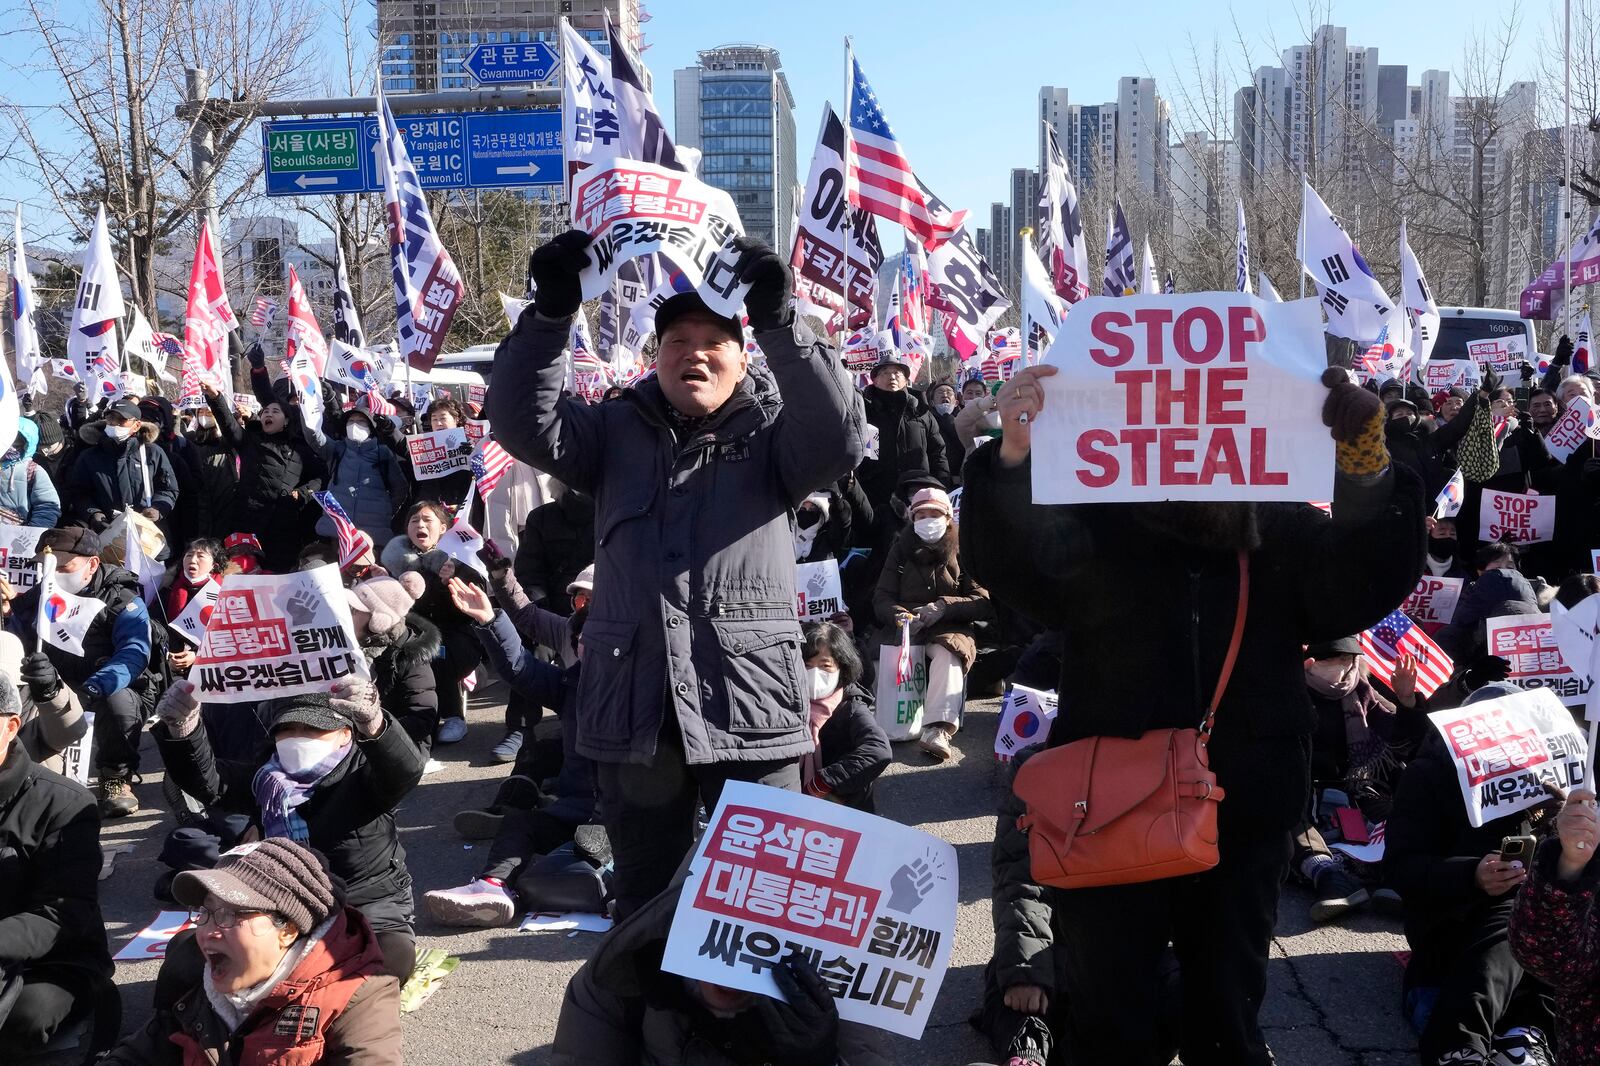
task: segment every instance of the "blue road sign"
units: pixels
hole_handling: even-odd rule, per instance
[[[543,82],[551,76],[559,62],[559,56],[554,47],[542,41],[519,43],[493,44],[479,44],[470,51],[463,61],[464,68],[479,84],[494,85],[527,82]]]
[[[399,115],[395,119],[424,189],[500,188],[560,185],[563,171],[560,111],[508,110],[495,112],[459,112]],[[295,120],[264,123],[262,135],[268,196],[372,192],[383,190],[377,119],[367,117],[335,120]]]

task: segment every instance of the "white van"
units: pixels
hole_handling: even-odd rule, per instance
[[[1474,341],[1500,338],[1521,333],[1525,339],[1525,349],[1532,363],[1537,347],[1532,323],[1520,317],[1517,311],[1491,308],[1449,306],[1440,308],[1439,335],[1429,358],[1436,360],[1459,360],[1467,358],[1467,344]],[[1507,383],[1516,386],[1517,381]]]

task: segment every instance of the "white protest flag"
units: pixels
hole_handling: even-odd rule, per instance
[[[1400,225],[1399,250],[1401,278],[1401,302],[1408,312],[1412,327],[1411,346],[1415,356],[1414,373],[1420,375],[1428,362],[1439,332],[1440,314],[1419,262],[1408,241],[1406,223],[1403,218]]]
[[[1051,281],[1039,256],[1035,253],[1030,236],[1024,236],[1021,240],[1023,264],[1023,273],[1021,299],[1023,317],[1030,335],[1023,338],[1026,347],[1025,359],[1026,365],[1034,365],[1045,357],[1059,332],[1067,311],[1066,303],[1054,291]]]
[[[1270,302],[1282,302],[1282,298],[1263,270],[1258,276],[1260,295]]]
[[[796,952],[819,960],[820,975],[843,1019],[917,1039],[923,1033],[946,971],[954,934],[959,882],[955,847],[922,831],[836,803],[753,783],[728,783],[694,852],[671,924],[660,969],[681,976],[769,996],[778,995],[772,967]]]
[[[108,234],[105,209],[102,204],[98,209],[90,240],[84,254],[81,277],[77,290],[67,341],[67,353],[79,380],[86,382],[91,400],[120,397],[122,390],[116,335],[117,324],[126,311]]]
[[[1162,295],[1162,286],[1147,236],[1143,244],[1140,284],[1140,295]]]
[[[627,44],[606,12],[606,25],[610,56],[611,89],[614,93],[622,139],[622,154],[642,161],[657,163],[673,169],[688,170],[678,158],[674,145],[657,110],[652,97],[639,70],[635,68]]]
[[[32,276],[28,270],[22,232],[22,214],[18,203],[15,214],[11,269],[12,291],[13,341],[15,351],[17,380],[22,387],[42,395],[48,388],[47,362],[41,351],[36,319],[37,307]]]
[[[1569,711],[1552,692],[1542,688],[1431,713],[1427,717],[1442,736],[1455,765],[1468,819],[1473,828],[1538,805],[1549,799],[1546,781],[1563,789],[1590,787],[1590,769],[1588,748]]]
[[[142,363],[149,373],[159,377],[165,375],[165,354],[158,350],[153,329],[138,306],[133,306],[131,321],[127,328],[122,350],[123,354],[122,365],[133,368]]]
[[[324,693],[338,680],[371,678],[366,659],[360,648],[337,566],[332,563],[286,575],[230,575],[220,591],[199,646],[189,680],[195,684],[200,702],[235,703],[314,692]]]
[[[1462,471],[1458,468],[1436,498],[1433,514],[1435,519],[1454,518],[1460,511],[1464,501],[1465,479]]]
[[[1010,761],[1024,750],[1042,744],[1047,738],[1050,727],[1058,713],[1058,698],[1056,692],[1038,690],[1014,684],[1006,693],[1002,702],[1001,715],[994,746],[995,755],[1002,761]]]
[[[139,536],[139,531],[135,522],[124,518],[124,544],[123,567],[136,576],[139,581],[146,605],[152,604],[159,592],[165,573],[164,567],[145,552]]]
[[[525,309],[533,303],[532,299],[523,299],[507,295],[503,292],[498,292],[500,302],[508,322],[508,328],[514,330],[518,320]]]
[[[1249,262],[1250,258],[1245,211],[1241,197],[1236,200],[1237,210],[1236,257],[1236,290],[1247,294],[1251,292],[1250,269]],[[1266,290],[1263,286],[1263,295]]]
[[[845,134],[843,123],[826,104],[804,194],[797,202],[795,238],[790,261],[798,305],[825,322],[830,333],[846,332],[843,290],[849,289],[848,330],[867,328],[873,324],[878,288],[878,271],[884,259],[876,217],[863,208],[846,204],[844,166]]]
[[[574,186],[577,174],[598,161],[628,154],[611,73],[611,66],[565,18],[561,24],[562,139],[566,170],[564,187],[570,191]]]
[[[1041,179],[1039,259],[1045,264],[1056,294],[1068,306],[1089,296],[1087,247],[1083,228],[1078,196],[1052,124],[1044,122],[1046,145],[1045,167]]]
[[[365,337],[354,295],[349,281],[342,242],[336,242],[336,283],[333,300],[333,331],[335,340],[360,349],[365,343]]]
[[[1573,347],[1572,371],[1575,375],[1585,373],[1590,369],[1593,362],[1592,345],[1592,326],[1590,310],[1586,305],[1579,323],[1576,341]]]
[[[1068,315],[1048,361],[1060,371],[1044,380],[1046,404],[1033,429],[1035,447],[1053,460],[1033,466],[1033,501],[1038,504],[1180,500],[1245,501],[1296,501],[1332,499],[1335,449],[1319,414],[1328,392],[1319,382],[1326,365],[1320,317],[1314,300],[1272,304],[1246,293],[1195,293],[1170,296],[1090,297]]]
[[[20,403],[18,393],[11,379],[11,373],[0,351],[0,450],[9,449],[12,443],[17,439],[20,420]],[[33,476],[31,469],[26,476],[31,484]],[[24,468],[29,465],[24,461]]]
[[[198,647],[213,613],[220,591],[220,584],[213,578],[193,592],[180,614],[169,623],[169,627],[192,644]]]
[[[589,263],[580,274],[583,299],[595,299],[607,288],[623,261],[658,251],[684,273],[692,289],[699,287],[711,262],[730,235],[743,232],[731,195],[678,171],[645,162],[614,158],[595,162],[574,180],[571,207],[571,224],[592,237],[587,251]]]
[[[437,547],[450,557],[469,566],[487,578],[487,569],[479,554],[484,546],[483,536],[467,521],[467,513],[471,507],[463,507],[450,528],[440,537]]]
[[[1102,294],[1108,296],[1121,296],[1132,295],[1138,291],[1138,282],[1131,236],[1119,197],[1116,197],[1113,208],[1108,209],[1108,221],[1105,251]]]
[[[380,93],[378,122],[380,167],[382,171],[396,302],[397,336],[401,356],[412,368],[429,371],[442,350],[444,338],[465,290],[461,277],[435,228],[422,187],[386,99]]]
[[[1377,336],[1394,305],[1346,231],[1308,182],[1303,180],[1303,210],[1300,228],[1300,262],[1317,284],[1327,316],[1327,334],[1368,344]]]
[[[324,376],[327,380],[363,392],[379,388],[388,383],[387,364],[382,352],[353,346],[335,338],[330,344]]]
[[[955,236],[929,249],[927,274],[929,287],[928,307],[942,312],[941,325],[950,347],[963,359],[969,359],[983,348],[985,335],[992,325],[1011,304],[999,282],[964,226]],[[940,199],[922,185],[926,200],[937,212],[947,210]]]
[[[291,264],[288,269],[288,310],[286,324],[288,375],[300,398],[301,417],[312,428],[321,430],[324,406],[322,378],[328,359],[327,347],[294,268]]]
[[[54,555],[46,555],[42,563],[38,633],[44,642],[73,655],[83,655],[85,651],[83,641],[88,629],[105,607],[101,600],[67,593],[60,588],[57,581]]]

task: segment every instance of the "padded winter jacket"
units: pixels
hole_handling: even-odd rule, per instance
[[[61,502],[55,486],[47,470],[35,462],[39,432],[38,425],[29,418],[19,419],[18,430],[23,446],[16,459],[0,462],[0,521],[12,524],[42,528],[54,527],[61,518]]]
[[[166,454],[156,443],[160,429],[154,423],[140,422],[134,435],[121,443],[106,438],[104,420],[87,423],[78,433],[85,447],[78,455],[66,485],[67,517],[102,529],[117,512],[131,507],[136,510],[155,509],[163,518],[170,517],[178,498],[178,481]]]

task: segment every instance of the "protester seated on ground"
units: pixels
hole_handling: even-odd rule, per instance
[[[818,562],[827,559],[844,560],[851,548],[872,546],[875,511],[852,473],[830,487],[811,493],[795,510],[795,527],[793,535],[796,563]]]
[[[958,405],[955,387],[948,382],[938,382],[928,391],[928,402],[935,422],[944,441],[947,461],[951,471],[952,485],[960,485],[960,473],[968,445],[960,439],[955,422],[955,413]]]
[[[1385,832],[1384,875],[1402,897],[1405,933],[1412,952],[1402,981],[1406,1016],[1420,1032],[1419,1055],[1424,1066],[1440,1063],[1485,1063],[1497,1052],[1542,1045],[1552,1025],[1548,989],[1535,977],[1524,973],[1512,954],[1508,931],[1516,891],[1529,875],[1523,860],[1501,858],[1502,840],[1549,830],[1550,812],[1543,806],[1488,821],[1480,828],[1471,828],[1453,757],[1440,736],[1431,728],[1402,776]],[[1520,693],[1519,687],[1499,681],[1472,692],[1464,706]],[[1505,1058],[1507,1062],[1549,1062],[1545,1059]]]
[[[552,1046],[551,1066],[651,1066],[694,1062],[695,1066],[734,1066],[746,1063],[881,1066],[889,1062],[880,1033],[863,1025],[840,1020],[834,1000],[812,962],[795,953],[771,968],[783,1000],[678,976],[661,968],[665,946],[684,880],[680,873],[668,888],[610,931],[567,986]]]
[[[235,532],[227,536],[223,542],[227,565],[236,567],[240,573],[249,574],[268,573],[264,565],[264,558],[259,539],[254,534],[246,532]]]
[[[980,378],[970,378],[962,387],[963,405],[954,418],[954,428],[965,449],[969,452],[973,449],[975,440],[999,429],[1000,423],[994,394],[987,383]]]
[[[950,485],[951,467],[946,452],[943,435],[929,405],[910,385],[911,366],[903,358],[886,349],[880,352],[878,364],[872,369],[871,382],[862,392],[867,421],[878,430],[877,458],[865,457],[856,470],[863,489],[876,512],[885,507],[903,475],[911,470],[928,473],[942,486]]]
[[[201,536],[187,543],[168,584],[162,592],[162,605],[169,620],[178,618],[188,606],[190,598],[204,586],[223,573],[231,565],[221,542],[212,536]]]
[[[1315,922],[1327,922],[1359,910],[1373,898],[1368,886],[1352,872],[1345,857],[1328,846],[1324,828],[1336,831],[1352,844],[1366,843],[1367,826],[1384,822],[1389,816],[1400,773],[1429,728],[1416,686],[1417,661],[1413,655],[1401,655],[1391,679],[1392,702],[1378,691],[1362,655],[1357,636],[1308,646],[1305,665],[1306,682],[1317,719],[1311,750],[1311,788],[1309,817],[1296,836],[1291,868],[1316,896],[1309,913]],[[1328,790],[1343,794],[1348,803],[1324,802]],[[1384,899],[1394,903],[1393,892],[1378,888]]]
[[[524,909],[561,909],[535,897],[538,885],[528,886],[522,876],[539,871],[533,859],[551,854],[574,840],[578,829],[595,820],[594,764],[576,751],[577,724],[574,720],[581,661],[564,668],[539,660],[525,643],[505,611],[494,609],[486,590],[455,577],[449,588],[457,607],[471,620],[488,662],[513,689],[538,705],[556,708],[562,720],[563,757],[552,796],[545,796],[536,782],[514,771],[519,787],[507,782],[501,789],[508,802],[499,806],[500,818],[482,873],[465,886],[426,893],[425,904],[437,921],[450,926],[495,926],[509,923],[517,912],[515,893],[522,895]],[[572,856],[573,863],[594,859],[588,879],[598,889],[598,869],[610,856]],[[577,615],[571,629],[570,653],[580,655],[578,641],[584,619]],[[591,903],[603,902],[597,891]]]
[[[432,664],[441,644],[439,629],[413,609],[424,590],[424,581],[413,571],[396,578],[378,575],[354,583],[345,590],[359,642],[384,710],[398,722],[426,757],[438,724],[438,700]]]
[[[1460,560],[1456,523],[1454,518],[1435,518],[1428,515],[1427,522],[1428,531],[1427,554],[1425,561],[1426,572],[1429,576],[1470,579],[1473,573]]]
[[[453,604],[447,586],[452,574],[481,585],[486,582],[482,575],[445,552],[439,545],[455,519],[439,501],[425,498],[411,505],[406,515],[406,532],[391,539],[382,551],[381,565],[392,578],[412,571],[423,578],[424,590],[411,610],[438,628],[443,652],[431,662],[440,717],[434,743],[451,745],[466,737],[464,680],[481,662],[482,652],[470,629],[470,623]]]
[[[62,753],[86,734],[89,727],[80,703],[68,688],[56,682],[54,673],[45,659],[46,676],[38,673],[39,661],[29,670],[22,641],[14,632],[0,630],[0,675],[12,680],[21,706],[19,739],[32,761],[56,773],[67,773]],[[0,597],[11,598],[15,594],[4,580],[0,578]],[[49,699],[35,700],[33,693],[34,682],[41,683],[41,692],[49,693]]]
[[[61,500],[48,470],[34,460],[39,440],[39,424],[25,417],[19,420],[17,437],[9,449],[0,455],[0,523],[49,529],[59,521],[62,511]]]
[[[62,487],[66,517],[99,532],[106,529],[119,511],[131,508],[140,511],[153,522],[163,523],[170,517],[178,499],[177,479],[167,455],[155,443],[160,429],[155,424],[143,422],[137,401],[125,397],[108,406],[104,419],[85,424],[78,434],[84,445]]]
[[[874,782],[893,760],[887,736],[877,721],[873,699],[862,686],[863,664],[850,633],[830,621],[804,625],[802,651],[805,661],[810,703],[808,724],[816,750],[801,757],[802,790],[809,794],[873,814],[876,810],[872,795]]]
[[[367,918],[348,901],[320,854],[289,839],[273,838],[229,850],[212,870],[184,872],[172,886],[179,902],[191,909],[196,926],[171,942],[156,984],[173,998],[156,1004],[156,1013],[143,1029],[127,1036],[102,1063],[108,1066],[185,1066],[198,1062],[247,1063],[337,1063],[349,1066],[397,1066],[402,1062],[399,981],[385,970],[385,953]]]
[[[572,607],[565,590],[580,572],[593,564],[595,557],[595,500],[589,494],[563,486],[556,497],[531,509],[528,513],[514,558],[517,579],[533,603],[562,615],[570,614]]]
[[[156,709],[161,722],[152,730],[167,769],[184,791],[206,805],[249,815],[262,837],[287,837],[304,842],[327,856],[330,868],[349,888],[349,901],[372,923],[384,956],[384,972],[403,979],[410,975],[415,960],[412,885],[393,812],[421,778],[426,756],[379,703],[376,688],[365,682],[339,682],[330,694],[308,694],[277,698],[266,705],[272,745],[245,761],[216,758],[190,681],[174,682]]]
[[[940,488],[923,488],[912,497],[908,513],[909,523],[897,534],[881,571],[873,598],[874,613],[880,626],[876,646],[899,646],[903,627],[910,626],[911,644],[927,646],[927,680],[920,747],[935,759],[943,762],[951,757],[950,739],[959,727],[965,688],[965,676],[978,656],[973,624],[994,617],[988,595],[962,567],[958,554],[958,533],[948,495]]]
[[[24,727],[16,681],[0,673],[0,965],[0,1057],[45,1046],[60,1030],[107,1006],[100,1000],[117,997],[98,894],[100,863],[100,825],[93,796],[76,783],[36,763],[20,735]]]
[[[1600,843],[1600,817],[1596,813],[1596,795],[1593,789],[1574,789],[1566,795],[1556,821],[1555,833],[1538,845],[1525,882],[1515,896],[1509,931],[1513,956],[1529,974],[1553,990],[1556,1061],[1565,1066],[1600,1066],[1600,906],[1597,902],[1600,870],[1592,860]]]
[[[580,630],[593,597],[594,565],[590,564],[576,575],[564,590],[571,612],[564,616],[533,602],[519,582],[512,561],[499,552],[498,548],[486,543],[482,556],[488,569],[490,587],[495,600],[506,613],[526,644],[565,668],[577,661],[576,633]],[[490,752],[500,762],[524,763],[524,744],[542,715],[544,709],[513,688],[507,700],[505,712],[506,735]]]

